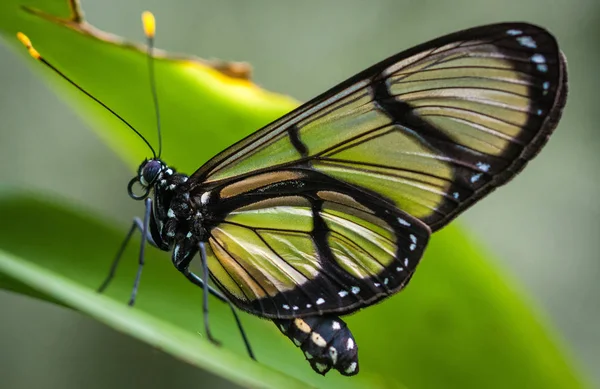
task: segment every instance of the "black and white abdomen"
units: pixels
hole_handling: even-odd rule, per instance
[[[332,368],[339,371],[342,375],[351,376],[357,374],[359,370],[358,359],[358,347],[351,332],[346,323],[336,316],[327,315],[293,319],[273,320],[281,332],[287,336],[297,346],[303,351],[305,357],[315,372],[324,375]]]

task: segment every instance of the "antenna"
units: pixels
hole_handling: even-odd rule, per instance
[[[29,38],[24,34],[18,31],[17,37],[22,44],[28,49],[30,56],[44,64],[62,78],[100,105],[117,118],[134,132],[144,141],[151,151],[155,160],[157,157],[155,151],[151,145],[145,137],[122,117],[97,98],[92,95],[68,77],[40,55],[40,54],[33,46]]]
[[[162,148],[162,143],[161,126],[160,113],[158,101],[158,97],[156,87],[156,81],[154,67],[154,56],[153,58],[154,41],[156,26],[154,15],[148,11],[142,12],[142,21],[144,30],[147,40],[147,51],[148,67],[151,91],[155,110],[158,139],[158,158],[161,158]]]

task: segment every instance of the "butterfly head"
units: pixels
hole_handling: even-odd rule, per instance
[[[129,182],[128,191],[129,196],[137,200],[141,200],[147,198],[151,190],[160,179],[164,172],[168,170],[167,166],[161,159],[149,159],[151,160],[146,160],[140,164],[137,175]],[[133,184],[139,183],[143,190],[142,194],[135,194],[133,191]]]
[[[138,170],[138,177],[140,182],[142,186],[147,187],[152,186],[157,180],[161,173],[166,167],[164,163],[160,160],[155,159],[151,159],[143,162],[140,166]]]

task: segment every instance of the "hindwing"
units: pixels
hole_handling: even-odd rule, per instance
[[[263,173],[234,183],[215,188],[210,193],[209,208],[220,210],[211,216],[219,222],[210,230],[208,264],[212,278],[240,308],[266,317],[281,318],[330,313],[347,313],[371,304],[398,291],[406,285],[421,257],[430,233],[428,228],[423,222],[379,199],[377,195],[351,187],[321,173],[298,169]]]

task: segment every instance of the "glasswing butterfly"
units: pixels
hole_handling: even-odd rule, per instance
[[[81,88],[42,57],[23,33],[18,35],[32,55],[118,117],[145,141],[154,156],[142,163],[127,189],[131,198],[146,201],[144,220],[135,220],[100,290],[109,284],[124,249],[136,229],[143,233],[138,272],[129,304],[134,303],[144,261],[145,242],[172,253],[172,264],[194,284],[203,288],[206,336],[213,342],[208,319],[208,292],[230,305],[249,352],[254,357],[234,307],[271,320],[302,350],[314,370],[323,375],[332,368],[347,376],[358,373],[358,347],[347,325],[338,317],[379,302],[405,288],[414,273],[432,232],[439,230],[475,202],[514,177],[539,152],[558,123],[567,97],[566,61],[553,36],[542,28],[526,23],[504,23],[481,26],[443,36],[390,57],[357,74],[216,155],[190,176],[176,171],[161,159],[160,124],[153,70],[154,17],[146,12],[143,17],[148,44],[149,68],[159,130],[158,155],[147,140],[116,113]],[[203,269],[202,278],[188,269],[191,261],[198,254]],[[135,194],[135,185],[141,186],[142,194]],[[204,281],[210,278],[217,288]]]

